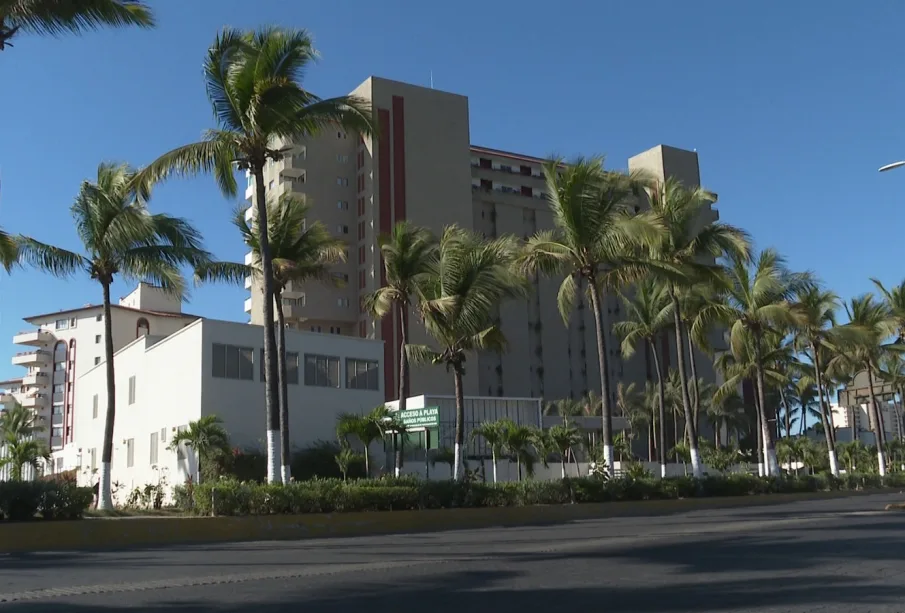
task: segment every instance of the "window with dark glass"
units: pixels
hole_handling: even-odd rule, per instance
[[[288,384],[299,384],[299,354],[296,352],[286,352],[286,366],[287,370],[286,379]],[[266,382],[266,372],[264,366],[264,353],[262,348],[259,353],[260,357],[260,382]]]
[[[212,377],[245,380],[253,380],[253,360],[254,350],[250,348],[214,343],[212,347]]]
[[[305,385],[311,386],[332,387],[336,388],[340,387],[340,381],[339,366],[340,362],[338,357],[325,356],[312,354],[305,354]]]
[[[379,363],[376,361],[346,358],[346,387],[350,389],[371,390],[379,390]]]

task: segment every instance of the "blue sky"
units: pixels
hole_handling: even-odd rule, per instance
[[[81,180],[92,176],[99,161],[116,160],[142,165],[172,147],[197,139],[203,129],[214,125],[202,85],[200,66],[207,46],[223,24],[246,28],[269,23],[310,29],[323,58],[305,79],[309,89],[324,96],[346,93],[371,74],[426,85],[433,70],[435,87],[470,97],[471,139],[476,144],[537,155],[606,154],[609,167],[624,168],[628,157],[661,142],[699,151],[704,185],[719,193],[721,219],[748,229],[761,247],[778,247],[796,270],[812,269],[845,298],[871,289],[868,275],[896,284],[903,278],[905,170],[880,175],[878,166],[905,157],[901,36],[905,4],[896,0],[802,2],[779,0],[743,3],[708,0],[523,1],[519,4],[468,0],[454,2],[318,0],[287,2],[283,0],[157,0],[157,31],[109,31],[57,39],[19,37],[14,48],[0,52],[0,177],[0,225],[69,248],[78,247],[68,211]],[[84,277],[62,282],[32,271],[17,271],[0,282],[0,379],[21,373],[9,364],[14,331],[26,328],[22,316],[100,301],[100,288]],[[151,207],[190,218],[204,233],[208,247],[220,258],[240,259],[244,250],[227,217],[235,203],[224,200],[210,177],[175,181],[158,189]],[[242,321],[245,289],[212,286],[195,290],[186,311]],[[113,295],[124,295],[130,288],[119,283]]]

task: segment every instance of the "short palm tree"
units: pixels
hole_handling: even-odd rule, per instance
[[[0,5],[0,51],[13,46],[10,40],[20,33],[30,33],[44,35],[57,35],[67,32],[76,34],[103,26],[121,27],[126,26],[153,27],[154,23],[152,12],[145,1],[141,0],[1,0]]]
[[[311,208],[303,198],[290,194],[284,194],[275,202],[268,203],[268,236],[272,256],[274,299],[277,305],[277,359],[279,419],[281,439],[281,475],[283,483],[290,483],[291,450],[289,433],[288,382],[285,337],[286,326],[282,306],[282,295],[289,285],[315,281],[335,284],[336,280],[331,275],[331,266],[345,260],[345,242],[331,235],[324,224],[318,221],[307,223]],[[196,280],[200,282],[218,280],[241,284],[249,276],[260,279],[263,274],[260,246],[256,219],[249,225],[242,210],[236,210],[233,221],[252,254],[252,264],[213,262],[196,269]]]
[[[902,357],[898,352],[888,352],[880,361],[878,373],[879,378],[890,385],[899,396],[900,402],[894,402],[894,408],[898,433],[904,432],[901,401],[905,401],[905,362]]]
[[[336,127],[370,134],[371,112],[363,101],[351,96],[322,99],[301,87],[301,77],[316,57],[310,36],[304,31],[268,27],[249,33],[227,28],[220,33],[209,50],[204,66],[205,85],[219,128],[207,131],[202,141],[180,147],[163,155],[143,170],[140,179],[147,183],[172,175],[213,174],[222,192],[228,197],[234,197],[238,191],[234,170],[248,170],[255,183],[255,209],[263,296],[264,368],[268,382],[277,382],[276,338],[274,322],[274,266],[269,237],[264,170],[269,161],[280,161],[290,148],[281,145]],[[281,480],[277,451],[280,445],[279,424],[278,386],[273,383],[265,387],[268,470],[268,482]]]
[[[544,415],[557,415],[564,418],[581,416],[585,414],[585,403],[581,400],[570,398],[564,398],[546,403],[544,410]]]
[[[871,464],[870,452],[867,446],[859,440],[847,442],[840,442],[837,446],[840,461],[845,465],[848,472],[851,473],[858,469],[862,471]]]
[[[471,437],[482,437],[490,449],[493,466],[493,482],[498,483],[498,459],[502,455],[505,445],[507,437],[506,429],[509,422],[503,420],[483,422],[472,430]]]
[[[838,476],[839,472],[833,433],[832,413],[824,400],[824,391],[823,372],[826,365],[821,362],[824,353],[821,349],[832,348],[833,334],[836,325],[835,312],[838,307],[838,297],[832,292],[816,286],[803,288],[794,297],[793,309],[794,321],[793,327],[796,335],[796,345],[808,358],[813,366],[813,371],[821,420],[824,425],[824,434],[827,447],[831,475]]]
[[[200,482],[202,471],[202,463],[213,462],[219,457],[230,453],[230,447],[229,436],[220,418],[215,415],[203,415],[198,420],[190,421],[186,429],[178,432],[172,437],[168,449],[175,450],[181,445],[192,448],[196,456],[197,464],[198,481]]]
[[[652,246],[662,239],[663,229],[657,218],[648,213],[634,214],[631,207],[644,178],[637,174],[625,174],[604,171],[602,158],[579,159],[565,166],[557,159],[544,164],[547,198],[553,216],[554,230],[540,232],[529,239],[522,259],[523,270],[527,273],[540,273],[551,276],[565,275],[558,293],[558,305],[561,318],[568,324],[579,291],[586,291],[594,315],[601,388],[602,441],[607,470],[613,475],[612,390],[610,384],[606,343],[607,327],[603,321],[602,292],[623,286],[640,278],[650,270],[649,259],[643,256],[643,248]]]
[[[791,273],[786,267],[783,259],[771,248],[760,253],[752,264],[745,258],[738,256],[731,257],[725,271],[725,280],[723,290],[723,300],[713,303],[704,309],[696,324],[704,325],[709,321],[720,321],[730,326],[730,346],[732,353],[738,357],[747,354],[753,357],[753,362],[766,469],[769,475],[779,475],[779,467],[776,461],[772,435],[766,413],[766,393],[765,368],[766,336],[775,331],[777,327],[794,323],[790,300],[802,289],[814,283],[808,274]]]
[[[29,438],[35,433],[43,431],[44,428],[35,424],[35,414],[33,410],[24,407],[14,398],[11,402],[7,403],[4,410],[0,411],[0,440],[5,441],[23,438]]]
[[[386,282],[383,287],[365,296],[363,304],[365,311],[374,318],[395,317],[400,341],[398,371],[398,410],[405,411],[409,389],[409,366],[406,352],[409,314],[413,304],[420,300],[421,286],[430,276],[435,274],[438,261],[437,242],[430,232],[407,221],[399,221],[389,236],[381,236],[378,241],[383,261]],[[401,458],[396,458],[396,466],[398,471]]]
[[[566,477],[566,461],[570,453],[583,442],[583,437],[576,427],[567,423],[552,426],[547,430],[546,435],[552,446],[560,456],[561,470],[561,475],[564,480]],[[578,466],[576,462],[576,471],[578,471]]]
[[[347,413],[339,416],[337,424],[337,437],[342,447],[349,447],[349,436],[355,436],[363,446],[363,452],[366,476],[370,478],[370,457],[369,450],[372,443],[383,438],[384,433],[382,421],[385,416],[385,408],[381,405],[365,415]]]
[[[665,265],[666,274],[661,276],[673,306],[672,317],[677,350],[677,369],[681,383],[682,401],[693,476],[700,478],[703,474],[697,442],[697,425],[689,392],[689,382],[685,362],[684,326],[680,297],[682,287],[702,283],[711,283],[719,269],[715,263],[716,258],[727,255],[743,260],[748,259],[749,241],[745,232],[733,226],[709,219],[711,205],[716,198],[711,193],[699,187],[687,187],[673,177],[653,187],[651,191],[651,210],[661,218],[666,229],[663,239],[652,251],[652,257]],[[696,382],[696,373],[691,380]]]
[[[49,449],[43,440],[20,438],[6,441],[4,447],[6,456],[0,459],[0,469],[8,467],[10,479],[14,481],[21,481],[23,477],[23,469],[29,465],[36,473],[40,470],[42,465],[50,462],[51,458]]]
[[[896,333],[896,320],[885,303],[878,301],[870,293],[851,299],[850,303],[844,306],[850,321],[842,329],[850,333],[847,338],[839,342],[840,351],[831,362],[831,367],[840,366],[847,369],[851,365],[867,372],[870,401],[868,407],[870,421],[877,445],[878,468],[880,476],[886,476],[886,465],[884,449],[885,438],[874,388],[875,376],[880,369],[880,362],[886,352],[884,343],[888,338]]]
[[[107,406],[100,472],[98,509],[112,509],[110,466],[112,455],[116,405],[110,289],[116,275],[126,279],[150,281],[171,295],[181,297],[185,291],[185,283],[180,271],[182,265],[200,266],[209,261],[209,254],[203,250],[200,235],[186,220],[163,214],[151,214],[143,203],[148,193],[137,194],[134,170],[126,165],[101,164],[98,168],[96,182],[85,181],[71,209],[76,229],[84,249],[83,254],[56,247],[25,237],[17,237],[22,260],[57,276],[68,277],[81,270],[101,285],[103,295],[105,358],[107,386]]]
[[[527,476],[530,477],[534,475],[534,464],[535,458],[531,451],[536,439],[536,434],[534,429],[528,426],[518,424],[509,419],[504,420],[505,442],[505,449],[516,459],[518,480],[521,481],[523,474],[523,467]]]
[[[673,322],[672,312],[674,307],[663,284],[659,284],[651,277],[636,284],[633,298],[623,296],[626,312],[625,318],[613,324],[613,332],[622,337],[621,352],[627,358],[632,356],[639,344],[646,343],[652,360],[656,376],[659,401],[657,421],[662,425],[666,423],[666,382],[660,353],[657,346],[657,340],[661,337],[662,331],[669,327]],[[661,451],[666,449],[665,428],[661,427],[659,431],[659,439],[656,444]],[[666,478],[666,454],[660,453],[661,478]]]
[[[468,354],[475,351],[504,351],[506,340],[499,326],[493,319],[493,311],[503,300],[525,296],[527,292],[525,280],[514,271],[513,264],[519,251],[518,243],[512,236],[489,240],[456,226],[448,226],[439,241],[438,263],[435,272],[423,281],[422,296],[417,308],[426,330],[440,347],[435,349],[426,345],[411,345],[407,346],[408,358],[415,364],[442,364],[453,373],[456,403],[455,465],[454,478],[458,480],[463,476],[464,414],[464,395],[462,379]]]

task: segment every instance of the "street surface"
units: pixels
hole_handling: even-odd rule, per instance
[[[105,613],[122,610],[182,613],[200,611],[264,613],[300,612],[435,613],[582,612],[810,612],[905,612],[905,513],[882,512],[886,502],[905,501],[905,493],[738,509],[700,511],[657,516],[586,521],[560,526],[474,530],[429,534],[269,543],[264,542],[93,553],[55,553],[0,556],[0,611],[20,613]]]

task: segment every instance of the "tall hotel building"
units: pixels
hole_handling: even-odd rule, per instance
[[[377,238],[403,219],[441,233],[445,225],[454,224],[492,236],[508,234],[524,237],[553,226],[539,158],[470,144],[468,99],[463,96],[371,76],[351,93],[371,103],[377,128],[373,137],[335,130],[282,146],[290,148],[283,160],[271,163],[264,174],[269,198],[289,192],[304,195],[312,207],[312,215],[347,243],[347,263],[336,266],[333,274],[348,283],[338,289],[316,282],[294,285],[285,293],[282,307],[288,326],[303,330],[384,340],[383,385],[388,400],[396,397],[399,324],[392,318],[374,322],[359,308],[361,296],[380,287],[384,279]],[[568,326],[563,323],[555,302],[560,279],[539,278],[529,299],[500,304],[499,320],[510,347],[503,355],[483,353],[468,358],[465,381],[465,395],[556,398],[575,397],[600,388],[593,320],[588,305],[579,302]],[[658,145],[629,159],[628,169],[644,169],[659,179],[676,176],[687,185],[700,184],[697,153]],[[611,333],[607,339],[612,381],[644,381],[651,377],[650,357],[642,349],[630,361],[621,359],[618,340]],[[411,394],[452,394],[452,377],[440,366],[414,368],[411,381]],[[250,277],[245,283],[251,294],[244,304],[251,323],[262,323],[262,293]],[[621,316],[623,309],[618,299],[609,295],[604,304],[604,316],[608,324]],[[412,314],[408,323],[410,343],[431,342]],[[710,361],[699,355],[699,376],[714,377]],[[670,350],[666,363],[675,364],[675,344],[666,333],[662,341]],[[255,186],[250,179],[245,196],[249,207],[254,202]],[[645,209],[648,203],[640,199],[635,210]]]

